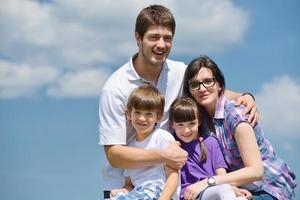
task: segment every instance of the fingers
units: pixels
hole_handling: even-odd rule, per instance
[[[242,104],[243,100],[243,98],[238,98],[235,102],[235,106],[240,106]]]

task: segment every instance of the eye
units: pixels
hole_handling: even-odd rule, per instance
[[[200,84],[199,82],[191,82],[189,85],[190,89],[193,90],[198,89]]]
[[[155,35],[152,35],[148,37],[150,41],[155,41],[159,39],[159,37]]]
[[[209,78],[211,79],[207,79],[203,80],[203,84],[206,86],[208,86],[208,87],[213,85],[215,81],[214,78]]]
[[[149,117],[153,116],[155,114],[151,112],[147,112],[146,115]]]
[[[166,36],[165,38],[164,36],[164,41],[167,42],[171,42],[172,41],[172,37],[168,36]]]

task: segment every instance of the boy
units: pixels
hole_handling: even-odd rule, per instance
[[[155,127],[162,117],[164,109],[164,97],[155,87],[150,84],[138,87],[134,90],[129,97],[127,104],[126,116],[134,128],[136,135],[134,139],[129,142],[128,146],[137,148],[148,149],[161,149],[165,148],[170,144],[175,141],[172,135],[168,132],[162,129]],[[157,164],[148,167],[133,169],[125,169],[124,173],[125,177],[125,184],[123,188],[112,190],[110,194],[111,199],[161,199],[159,200],[168,199],[172,199],[172,197],[175,192],[178,185],[178,171],[162,164]]]

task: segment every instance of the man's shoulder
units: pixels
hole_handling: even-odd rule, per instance
[[[126,63],[120,67],[110,75],[110,76],[105,83],[103,87],[103,89],[110,89],[114,88],[123,87],[125,83],[125,81],[127,77],[126,73],[127,73],[129,67],[129,63]]]
[[[185,70],[187,66],[186,64],[180,61],[170,60],[172,59],[167,59],[166,62],[169,68],[172,69],[178,69]]]

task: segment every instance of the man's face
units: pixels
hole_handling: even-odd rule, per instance
[[[145,62],[152,65],[159,66],[163,65],[163,64],[167,58],[170,52],[172,45],[173,33],[172,35],[171,29],[168,28],[163,26],[156,26],[154,25],[149,27],[142,38],[137,34],[136,33],[136,37],[139,47],[139,54],[141,54],[144,62]]]

